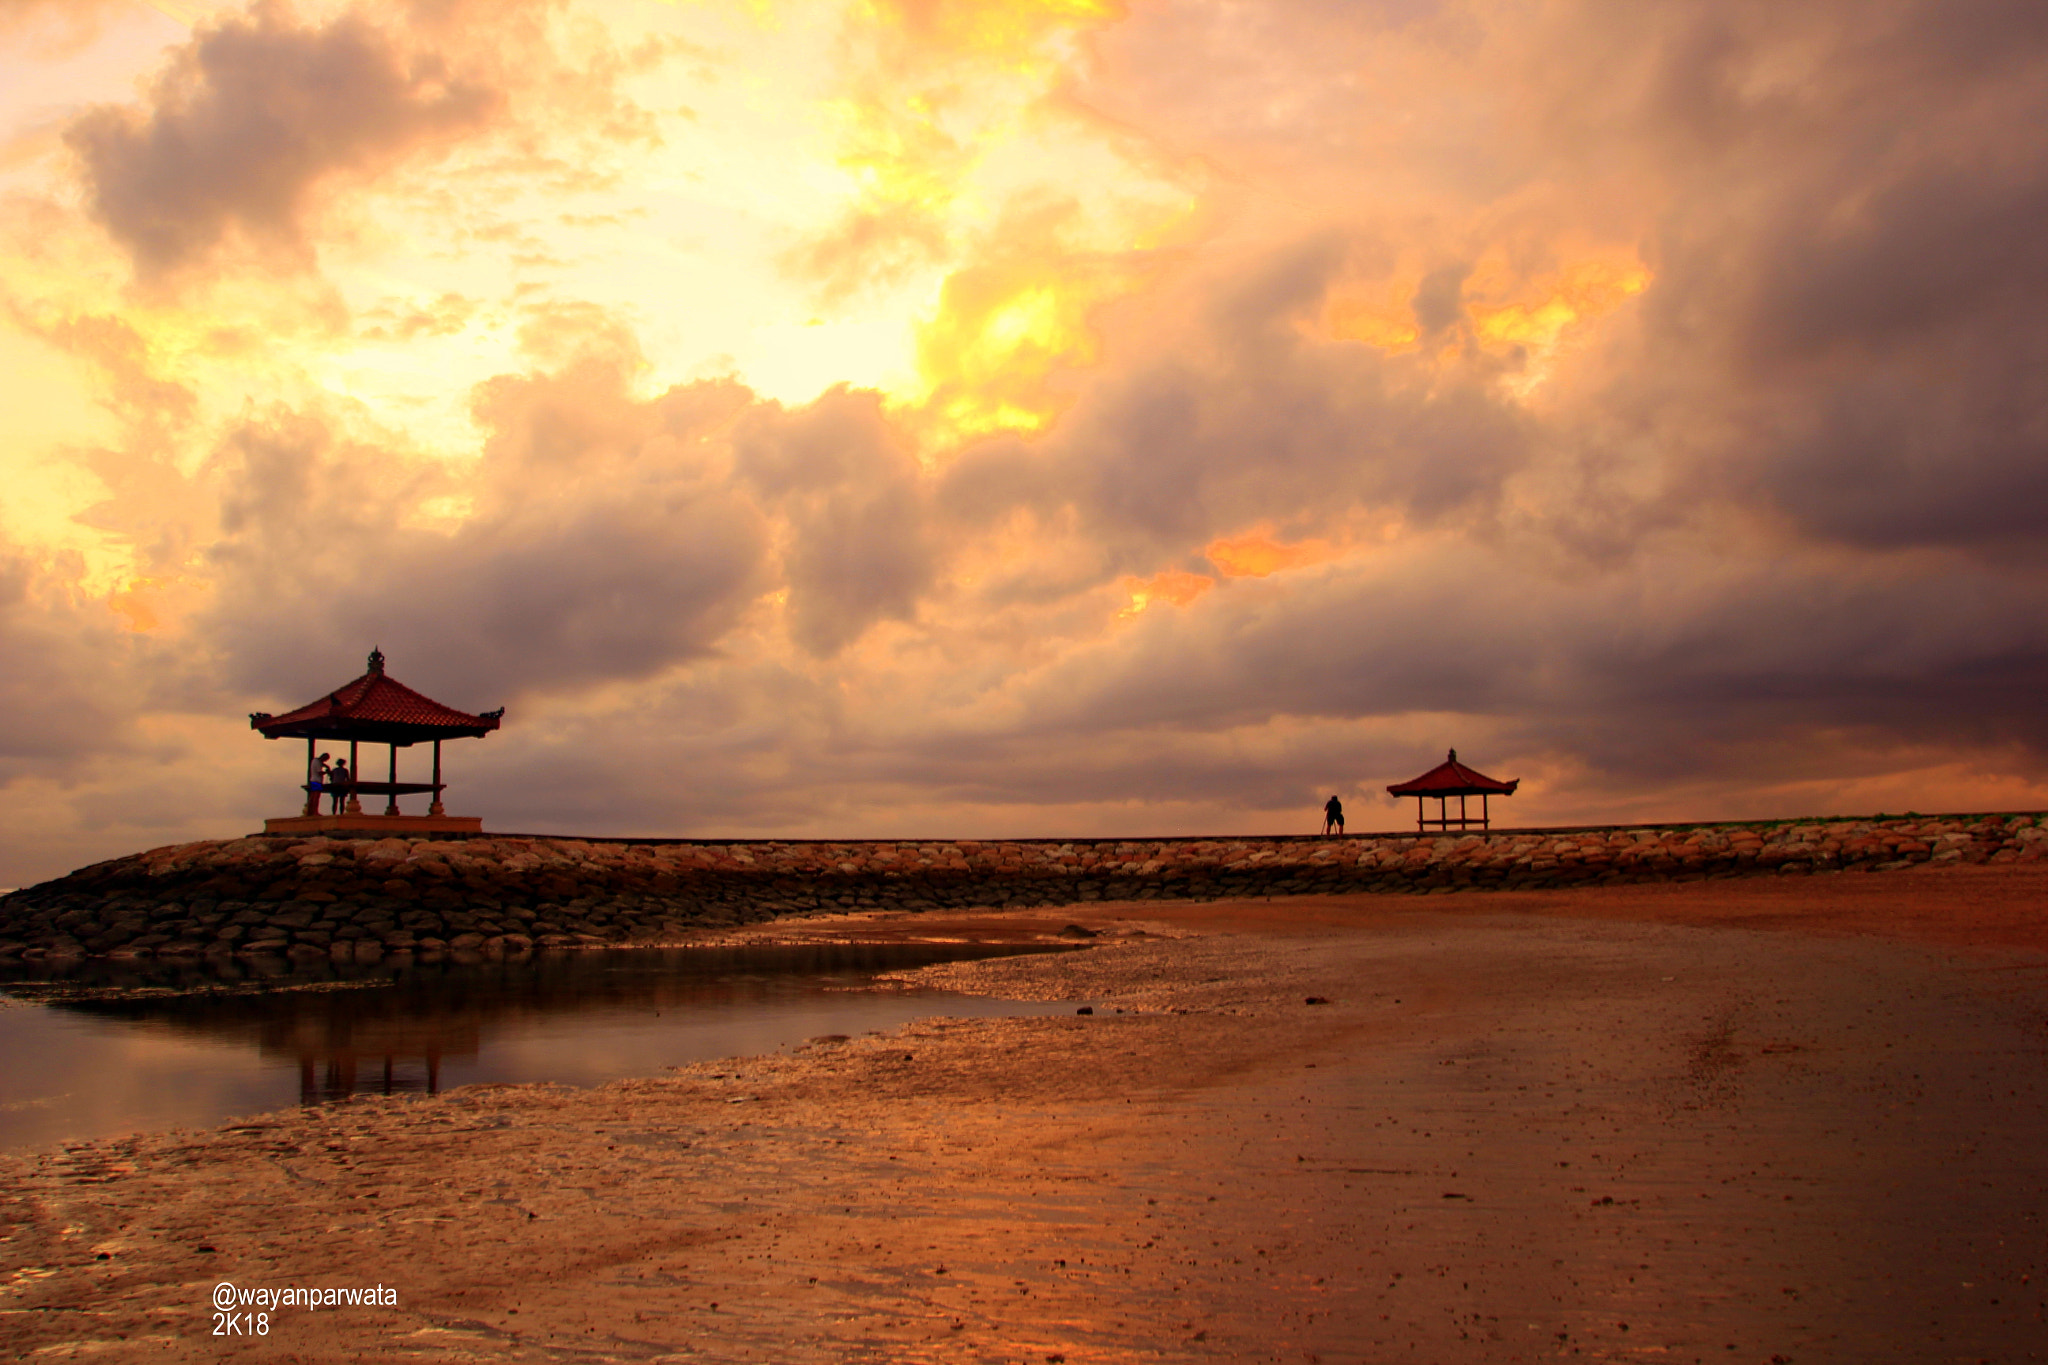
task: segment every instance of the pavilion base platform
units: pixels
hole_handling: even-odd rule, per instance
[[[420,834],[482,834],[481,817],[406,815],[343,814],[266,818],[264,834],[307,835],[323,833],[365,833],[396,836]]]

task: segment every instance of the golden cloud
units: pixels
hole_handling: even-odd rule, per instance
[[[1268,531],[1215,539],[1205,549],[1206,556],[1225,577],[1265,577],[1284,570],[1326,562],[1341,552],[1328,542],[1320,539],[1291,543],[1275,540]]]
[[[1126,6],[1107,0],[865,0],[860,9],[875,19],[895,25],[924,45],[951,52],[992,55],[1019,64],[1039,52],[1049,38],[1115,21],[1123,15]]]
[[[1521,347],[1544,352],[1558,345],[1572,328],[1605,317],[1650,286],[1653,274],[1629,253],[1596,254],[1567,262],[1554,270],[1527,277],[1518,277],[1499,251],[1483,256],[1466,283],[1467,306],[1475,334],[1483,346],[1499,349]]]
[[[1087,363],[1096,355],[1096,340],[1088,324],[1088,310],[1116,290],[1116,279],[1068,276],[1055,262],[1026,261],[970,267],[947,278],[936,313],[919,332],[917,351],[921,389],[908,400],[919,410],[910,417],[940,441],[949,441],[1001,431],[1033,432],[1045,428],[1067,400],[1047,383],[1058,369]]]
[[[1128,605],[1117,612],[1119,619],[1130,619],[1161,603],[1183,607],[1197,600],[1215,585],[1216,580],[1208,576],[1180,570],[1168,570],[1144,578],[1126,577],[1119,586],[1128,596]]]
[[[1555,355],[1651,286],[1654,275],[1630,250],[1614,247],[1549,245],[1544,254],[1565,259],[1546,268],[1528,268],[1503,244],[1488,246],[1470,267],[1457,266],[1428,272],[1412,265],[1373,279],[1346,281],[1331,290],[1320,317],[1324,333],[1333,339],[1364,343],[1390,355],[1417,353],[1430,344],[1441,362],[1457,362],[1470,346],[1487,355],[1512,360],[1517,368],[1508,388],[1524,398],[1548,378]]]

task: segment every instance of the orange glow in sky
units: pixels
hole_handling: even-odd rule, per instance
[[[1129,578],[1122,584],[1128,595],[1128,605],[1118,612],[1119,617],[1127,619],[1136,617],[1152,607],[1161,604],[1187,606],[1201,597],[1215,585],[1215,580],[1208,576],[1185,571],[1170,570],[1143,579]]]
[[[1283,570],[1319,563],[1335,557],[1340,552],[1325,541],[1317,540],[1289,543],[1276,540],[1265,533],[1216,539],[1206,547],[1205,553],[1224,575],[1231,577],[1264,577]]]

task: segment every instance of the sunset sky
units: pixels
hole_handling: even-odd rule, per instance
[[[376,644],[396,677],[455,707],[509,709],[502,733],[449,747],[450,808],[501,830],[673,835],[926,836],[1311,832],[1336,791],[1359,831],[1413,819],[1382,792],[1444,756],[1524,784],[1497,812],[1515,824],[2048,806],[2048,249],[2048,6],[2029,0],[507,0],[0,0],[0,886],[145,846],[242,833],[292,809],[303,749],[252,734],[246,713],[290,709],[356,676]]]

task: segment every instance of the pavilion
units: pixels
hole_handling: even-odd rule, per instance
[[[1489,827],[1488,797],[1492,794],[1512,795],[1519,786],[1519,779],[1503,782],[1484,775],[1460,763],[1453,748],[1444,763],[1411,781],[1389,786],[1387,791],[1396,797],[1415,796],[1418,802],[1418,831],[1433,825],[1446,830],[1453,826],[1464,828],[1475,824],[1482,828]],[[1475,819],[1467,816],[1466,799],[1472,795],[1481,795],[1482,815]],[[1429,797],[1439,799],[1439,818],[1433,821],[1425,819],[1423,801]],[[1454,796],[1460,800],[1460,816],[1448,817],[1447,800]]]
[[[447,816],[442,801],[441,742],[456,737],[481,737],[500,728],[504,708],[478,715],[461,712],[429,699],[385,674],[382,650],[371,651],[367,673],[315,701],[281,716],[252,712],[250,726],[268,739],[305,738],[307,802],[302,815],[265,820],[265,832],[302,834],[335,831],[402,833],[481,833],[481,818]],[[351,787],[343,813],[323,815],[320,810],[321,793],[310,788],[318,743],[347,741]],[[430,740],[433,745],[433,777],[430,783],[398,781],[397,750]],[[389,745],[388,777],[385,781],[363,781],[358,761],[359,747],[365,743]],[[399,812],[399,795],[432,793],[428,814],[407,816]],[[363,794],[386,796],[386,806],[380,815],[364,815],[359,798]]]

